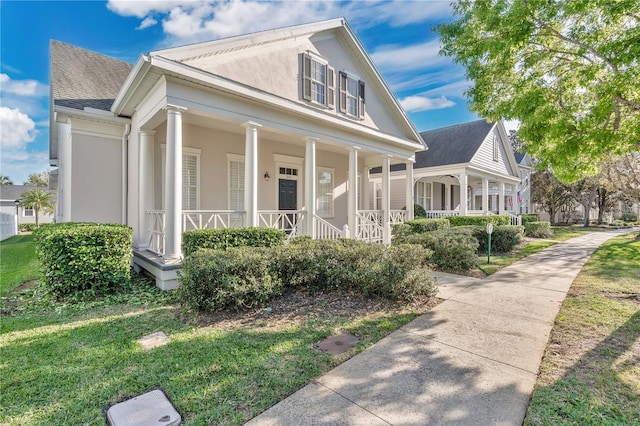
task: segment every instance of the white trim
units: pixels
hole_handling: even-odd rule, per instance
[[[303,165],[304,159],[299,157],[290,156],[281,154],[273,154],[274,158],[274,165],[275,169],[273,173],[274,177],[276,180],[274,187],[274,203],[277,210],[279,206],[279,179],[294,180],[296,181],[296,209],[299,208],[302,191],[304,170]],[[280,169],[282,167],[284,168],[297,169],[297,175],[280,174]]]
[[[273,155],[275,164],[276,163],[281,162],[290,164],[294,164],[300,166],[302,166],[304,162],[304,158],[302,157],[293,156],[281,154],[274,153]]]

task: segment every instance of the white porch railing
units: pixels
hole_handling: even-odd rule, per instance
[[[406,210],[391,210],[390,213],[390,222],[393,226],[393,224],[397,224],[404,223],[407,219],[407,214]]]
[[[459,216],[460,212],[456,210],[427,210],[426,213],[426,217],[432,219],[436,219],[448,217],[453,216]]]
[[[258,212],[258,226],[278,229],[283,230],[288,234],[288,238],[293,238],[301,234],[301,229],[304,229],[304,225],[306,217],[306,210],[262,210]]]
[[[345,237],[343,231],[328,222],[324,219],[316,215],[314,218],[314,234],[317,239],[329,239],[334,240]]]
[[[361,210],[357,212],[356,219],[357,224],[356,237],[357,239],[369,242],[383,243],[384,239],[383,211],[379,210]]]
[[[197,229],[205,229],[210,228],[214,229],[225,228],[232,228],[244,226],[245,220],[245,211],[231,211],[233,210],[222,211],[194,210],[182,211],[182,231]]]
[[[149,240],[147,245],[149,250],[161,256],[164,252],[165,230],[165,211],[147,211],[148,223],[148,232]]]
[[[512,225],[522,225],[522,220],[521,216],[512,214],[513,213],[506,212],[503,214],[507,216],[510,218],[511,224]]]

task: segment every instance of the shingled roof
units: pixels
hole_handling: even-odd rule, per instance
[[[517,163],[520,164],[524,158],[526,154],[527,153],[518,152],[514,152],[514,156],[516,160]]]
[[[488,122],[484,119],[436,129],[419,133],[429,149],[425,151],[420,151],[415,154],[415,158],[414,169],[441,166],[445,165],[467,163],[469,163],[494,125],[494,123]],[[393,164],[390,169],[392,171],[406,170],[405,164]],[[371,173],[381,173],[381,167],[372,168]]]
[[[67,107],[81,110],[87,107],[108,111],[113,103],[131,70],[132,64],[58,41],[51,40],[50,44],[51,94],[54,105]]]

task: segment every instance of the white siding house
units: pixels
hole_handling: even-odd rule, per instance
[[[59,221],[84,220],[125,223],[134,228],[134,263],[153,272],[162,288],[176,286],[175,271],[181,259],[181,235],[184,230],[204,227],[265,226],[285,229],[291,235],[307,234],[317,238],[347,237],[390,242],[390,223],[404,212],[391,212],[389,183],[382,183],[383,203],[379,213],[364,209],[368,169],[381,165],[388,175],[391,162],[410,162],[425,145],[344,18],[151,52],[141,56],[133,65],[59,42],[51,43],[52,135],[50,146],[51,162],[58,167]],[[405,201],[411,202],[412,194],[405,194]]]

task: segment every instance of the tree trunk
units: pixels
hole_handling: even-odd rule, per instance
[[[550,222],[551,226],[555,226],[555,215],[556,213],[554,208],[552,207],[550,207],[549,210]]]
[[[37,207],[34,207],[35,219],[35,225],[37,229],[39,226],[39,212]]]

